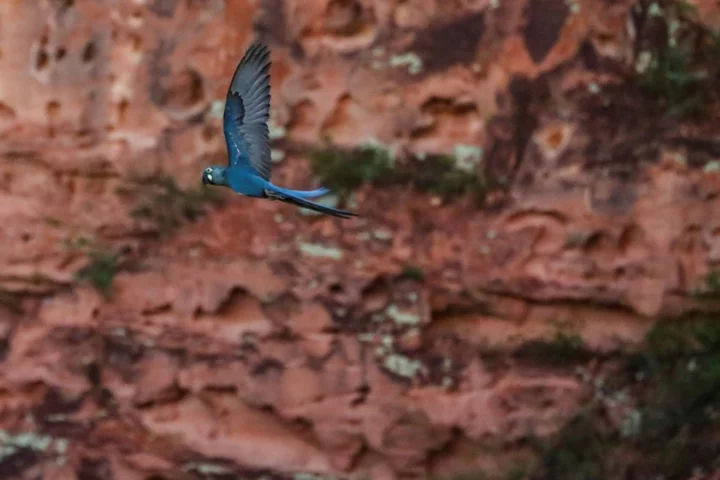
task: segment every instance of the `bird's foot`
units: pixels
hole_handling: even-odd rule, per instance
[[[266,197],[267,198],[271,200],[279,200],[281,197],[282,196],[273,191],[265,188],[264,193]]]

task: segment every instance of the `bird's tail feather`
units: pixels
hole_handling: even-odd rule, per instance
[[[277,187],[277,190],[290,195],[306,199],[311,198],[316,198],[325,195],[331,191],[327,188],[323,187],[313,190],[293,190]]]
[[[354,216],[359,216],[355,213],[320,205],[290,193],[292,191],[276,189],[272,193],[274,198],[283,202],[322,213],[346,219],[348,219]]]

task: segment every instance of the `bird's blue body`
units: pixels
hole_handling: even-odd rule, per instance
[[[208,166],[203,172],[203,183],[228,187],[239,194],[251,197],[278,200],[315,211],[343,218],[357,215],[354,213],[317,204],[308,200],[325,194],[330,191],[324,187],[307,191],[286,189],[270,183],[271,169],[269,138],[267,123],[269,117],[270,101],[269,69],[270,65],[268,48],[259,42],[250,46],[237,67],[228,90],[223,118],[223,128],[228,156],[228,166]]]

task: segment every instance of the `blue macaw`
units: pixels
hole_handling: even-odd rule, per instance
[[[210,166],[203,171],[202,180],[203,184],[225,186],[242,195],[280,201],[342,218],[349,218],[358,214],[317,204],[308,200],[328,193],[329,189],[323,187],[308,191],[286,189],[270,183],[271,169],[271,155],[267,122],[269,118],[270,102],[270,86],[269,82],[270,54],[268,47],[261,43],[253,43],[248,49],[236,68],[227,93],[223,119],[223,127],[229,159],[228,166]]]

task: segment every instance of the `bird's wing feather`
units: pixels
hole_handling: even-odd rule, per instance
[[[271,161],[268,126],[270,103],[270,84],[269,80],[270,54],[268,47],[261,43],[254,43],[248,49],[236,68],[228,90],[224,114],[224,128],[228,146],[238,149],[238,155],[230,155],[232,167],[249,161],[249,165],[264,179],[269,180],[271,173]]]

